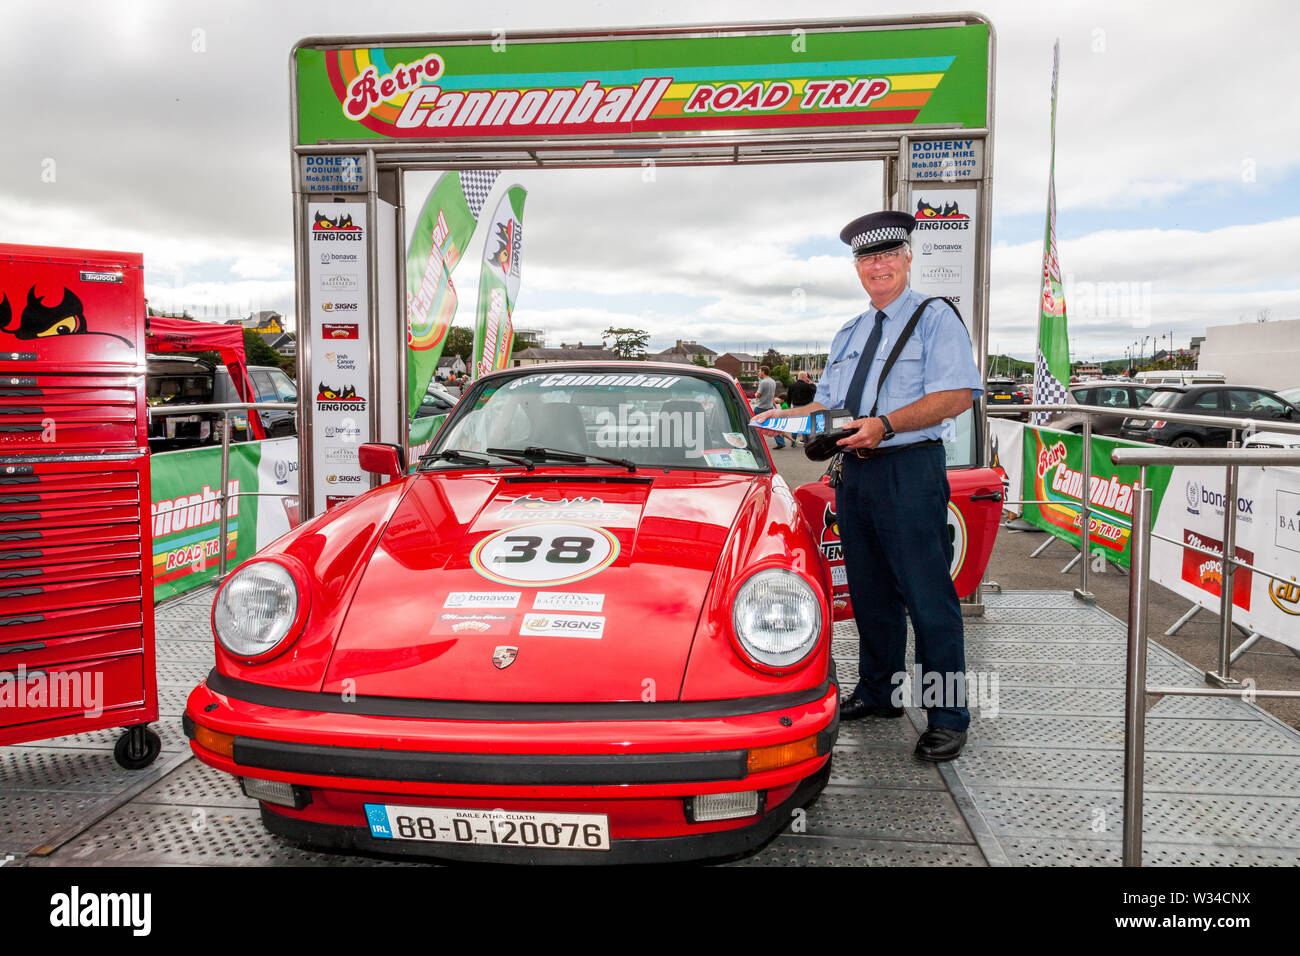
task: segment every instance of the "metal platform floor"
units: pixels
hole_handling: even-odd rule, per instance
[[[969,746],[959,761],[937,766],[917,761],[911,752],[925,716],[909,707],[909,719],[863,721],[842,725],[830,783],[819,801],[784,834],[739,865],[975,866],[998,865],[1118,865],[1120,858],[1124,626],[1102,610],[1078,604],[1067,591],[988,594],[986,616],[966,619],[968,670],[998,679],[996,707],[975,709]],[[234,780],[190,758],[179,720],[188,691],[212,667],[208,587],[157,607],[157,648],[163,752],[155,766],[135,773],[119,769],[111,755],[115,730],[19,745],[0,751],[0,866],[170,865],[420,865],[368,857],[305,852],[264,832],[254,802],[243,796]],[[1300,861],[1300,735],[1255,706],[1237,700],[1168,698],[1155,703],[1148,715],[1145,848],[1146,865],[1297,865]],[[1150,682],[1199,686],[1200,673],[1153,642],[1149,655]],[[835,651],[842,687],[856,683],[857,636],[851,623],[835,628]]]

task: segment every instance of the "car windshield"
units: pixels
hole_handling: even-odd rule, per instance
[[[436,456],[453,451],[480,455],[496,453],[525,458],[538,464],[550,463],[602,465],[600,458],[624,460],[641,467],[767,471],[757,432],[747,426],[749,415],[729,383],[712,377],[673,373],[655,369],[626,371],[594,368],[531,372],[493,378],[475,388],[440,432],[423,468],[463,468],[466,459]],[[545,455],[542,449],[589,458],[577,461]]]
[[[1177,391],[1156,391],[1144,402],[1144,406],[1149,406],[1159,408],[1168,408],[1173,406],[1184,393]]]
[[[1278,390],[1276,394],[1291,404],[1300,407],[1300,386]]]

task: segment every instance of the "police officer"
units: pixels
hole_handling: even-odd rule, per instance
[[[966,743],[969,713],[964,700],[964,638],[959,600],[950,576],[951,542],[947,527],[948,486],[942,424],[966,411],[983,392],[968,332],[959,317],[945,302],[930,302],[883,384],[879,376],[897,340],[925,297],[909,288],[911,215],[887,210],[854,219],[839,235],[851,248],[857,275],[872,306],[842,327],[834,339],[813,402],[785,414],[800,415],[825,408],[849,410],[855,433],[839,442],[843,454],[842,482],[836,490],[836,508],[850,592],[860,640],[859,681],[852,695],[840,703],[841,720],[903,715],[907,613],[915,631],[920,695],[929,722],[914,751],[919,758],[937,762],[956,758]]]

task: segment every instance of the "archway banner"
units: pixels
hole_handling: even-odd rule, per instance
[[[987,23],[947,26],[754,25],[675,31],[634,31],[550,39],[543,35],[428,38],[396,44],[392,38],[375,38],[372,43],[314,49],[308,43],[294,50],[297,144],[522,137],[671,134],[734,130],[807,130],[864,127],[975,129],[987,126],[990,32]]]

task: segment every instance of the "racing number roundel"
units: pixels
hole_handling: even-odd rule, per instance
[[[950,575],[955,581],[964,563],[967,547],[967,531],[964,519],[959,510],[950,501],[948,505],[947,526],[953,549],[950,561]]]
[[[618,539],[606,529],[576,523],[538,522],[507,527],[485,537],[472,549],[470,564],[480,575],[499,583],[534,587],[567,584],[595,575],[609,566],[619,555]]]

